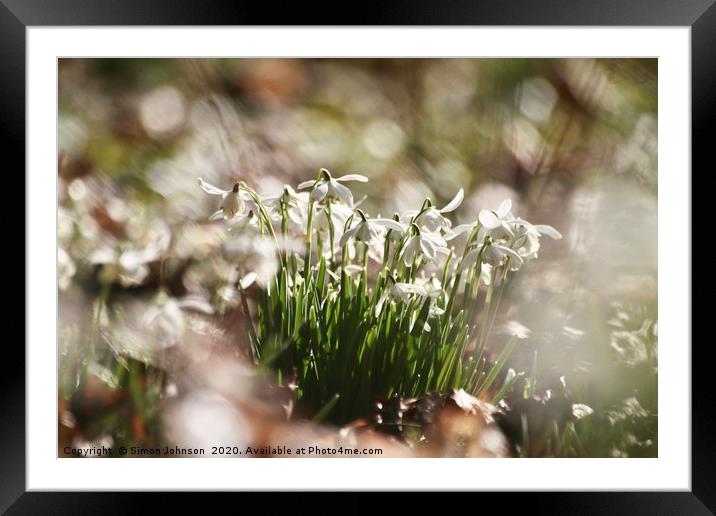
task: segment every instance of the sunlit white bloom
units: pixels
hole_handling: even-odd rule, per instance
[[[232,190],[223,190],[206,182],[202,178],[198,178],[199,185],[207,194],[222,196],[222,201],[218,210],[209,217],[209,220],[218,220],[223,219],[228,220],[232,219],[238,214],[243,214],[245,207],[245,200],[252,200],[249,194],[241,189],[239,182],[235,183]]]
[[[522,219],[515,219],[508,224],[513,228],[514,238],[513,247],[521,255],[524,260],[536,259],[540,246],[540,236],[545,235],[553,239],[561,239],[562,235],[557,230],[550,226],[546,225],[533,225]]]
[[[406,212],[404,216],[407,219],[417,216],[413,222],[421,228],[431,232],[435,232],[441,229],[448,230],[451,226],[451,221],[442,215],[451,212],[457,209],[461,204],[464,198],[464,192],[461,188],[456,195],[446,206],[441,209],[432,206],[421,212],[416,210]]]
[[[147,264],[159,260],[169,247],[171,236],[169,229],[162,225],[157,225],[150,231],[151,243],[144,247],[139,249],[129,244],[125,244],[116,248],[103,247],[93,252],[90,256],[91,263],[104,265],[102,274],[107,281],[119,280],[122,285],[127,286],[142,284],[150,272]]]
[[[319,181],[313,180],[303,182],[298,185],[299,190],[308,188],[312,188],[309,198],[312,201],[320,202],[326,199],[334,199],[339,201],[349,207],[353,207],[353,196],[350,190],[340,183],[350,181],[368,182],[367,177],[357,174],[348,174],[337,178],[333,178],[328,170],[321,169]]]
[[[349,239],[354,239],[359,242],[371,243],[384,234],[386,229],[390,229],[402,235],[406,231],[406,227],[400,223],[391,219],[379,218],[368,219],[361,210],[357,210],[357,222],[343,234],[339,242],[341,248]]]
[[[293,223],[299,227],[303,227],[306,225],[307,207],[309,196],[307,192],[297,192],[289,185],[285,185],[281,194],[277,196],[273,196],[264,198],[263,202],[275,219],[279,220],[283,217],[282,206],[285,206],[287,216]]]
[[[239,285],[242,289],[246,289],[250,286],[255,282],[257,278],[257,274],[252,271],[248,273],[239,281]]]
[[[385,292],[378,301],[375,308],[375,313],[376,317],[379,315],[386,301],[391,300],[404,303],[409,302],[410,298],[415,295],[424,295],[425,291],[424,287],[415,284],[404,282],[396,282],[388,289]]]
[[[514,237],[513,231],[509,222],[515,217],[511,215],[512,203],[510,199],[505,199],[500,205],[496,211],[486,210],[481,210],[478,216],[478,220],[483,227],[490,231],[490,235],[494,238],[505,238]]]
[[[160,294],[157,305],[149,309],[144,316],[144,324],[149,332],[150,336],[154,338],[161,348],[172,347],[180,342],[186,330],[186,325],[185,311],[196,311],[207,314],[214,313],[212,306],[203,299],[196,297],[188,297],[179,299]]]
[[[450,254],[445,241],[439,234],[423,231],[415,233],[406,241],[402,251],[402,257],[403,261],[406,266],[411,266],[417,258],[422,257],[428,262],[432,262],[438,253],[443,254]]]

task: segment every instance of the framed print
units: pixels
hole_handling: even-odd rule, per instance
[[[301,9],[218,2],[199,10],[189,2],[115,4],[66,0],[51,4],[7,2],[2,7],[4,92],[9,148],[26,167],[26,343],[5,389],[8,437],[3,443],[3,507],[16,514],[75,507],[73,491],[100,491],[89,498],[98,511],[117,510],[128,495],[108,491],[530,491],[527,502],[545,512],[621,511],[711,513],[715,506],[705,346],[691,339],[691,168],[702,163],[713,142],[715,9],[712,1],[635,3],[527,2],[384,5],[354,20]]]

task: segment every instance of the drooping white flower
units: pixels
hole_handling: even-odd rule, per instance
[[[155,224],[148,233],[147,238],[150,242],[143,247],[138,247],[132,242],[127,242],[115,247],[103,247],[96,250],[89,257],[91,263],[103,265],[102,275],[110,282],[116,279],[124,286],[140,285],[150,273],[147,264],[158,260],[170,246],[171,234],[169,228],[162,224]]]
[[[515,217],[511,215],[512,203],[511,199],[505,199],[500,205],[496,211],[486,210],[481,210],[478,215],[478,219],[481,225],[488,230],[493,238],[507,238],[514,237],[513,231],[509,222]]]
[[[479,259],[483,263],[493,266],[500,266],[504,264],[509,257],[511,268],[522,266],[523,261],[522,257],[517,252],[497,241],[493,241],[488,237],[483,243],[478,245],[469,251],[465,256],[463,260],[463,266],[469,266],[475,263]]]
[[[449,254],[445,240],[438,234],[425,231],[417,231],[407,239],[402,250],[402,258],[405,265],[409,267],[418,257],[422,257],[428,262],[432,262],[438,253],[443,254]]]
[[[208,220],[218,220],[222,219],[229,220],[233,219],[238,214],[243,214],[245,207],[245,201],[251,200],[250,195],[241,189],[239,181],[234,184],[232,190],[223,190],[206,182],[200,176],[198,179],[199,186],[208,194],[222,196],[222,201],[218,210],[213,213]]]
[[[537,255],[540,248],[540,237],[544,235],[554,239],[561,239],[562,235],[555,229],[551,226],[545,225],[534,225],[522,219],[517,218],[509,223],[512,228],[514,235],[512,246],[521,255],[524,260],[529,260],[537,258]]]
[[[263,203],[269,210],[272,216],[276,220],[280,220],[283,215],[281,211],[283,205],[290,220],[298,227],[306,227],[307,207],[309,196],[307,192],[297,192],[289,185],[285,185],[280,195],[267,197],[263,199]]]
[[[349,218],[353,213],[352,209],[340,204],[332,204],[329,209],[323,205],[316,206],[316,212],[314,216],[314,230],[327,234],[330,230],[331,224],[333,227],[334,235],[337,237],[342,234],[344,226]]]
[[[375,311],[376,317],[379,316],[386,301],[391,300],[404,303],[409,302],[411,297],[415,295],[425,295],[425,291],[424,287],[412,283],[402,282],[395,282],[390,288],[385,291],[376,304]],[[388,281],[393,281],[391,277]]]
[[[157,304],[148,310],[144,316],[144,325],[149,332],[150,336],[154,338],[161,348],[171,347],[179,343],[186,330],[186,316],[185,311],[196,311],[211,315],[214,311],[212,306],[204,300],[198,297],[187,297],[179,299],[160,294]]]
[[[391,300],[398,302],[407,303],[415,296],[419,296],[430,300],[430,304],[428,313],[428,317],[432,317],[444,314],[444,310],[435,303],[442,293],[442,289],[439,280],[433,276],[426,278],[418,278],[415,283],[401,282],[394,283],[391,288],[384,293],[376,304],[375,315],[379,315],[386,301]],[[424,331],[430,331],[431,329],[429,324],[425,321],[424,326]]]
[[[279,264],[275,244],[269,237],[257,235],[238,234],[224,243],[223,252],[226,259],[240,264],[242,269],[255,273],[256,277],[250,280],[246,275],[242,280],[242,285],[247,286],[255,281],[264,289],[274,278],[279,268]]]
[[[461,188],[455,196],[446,206],[441,209],[431,206],[422,212],[415,210],[406,212],[404,216],[407,219],[411,219],[417,215],[414,221],[421,229],[425,229],[430,232],[435,232],[441,229],[448,230],[451,226],[451,221],[442,215],[451,212],[457,209],[461,204],[464,198],[464,192]]]
[[[361,210],[357,210],[358,218],[356,223],[341,236],[339,243],[341,247],[350,239],[354,239],[359,242],[371,243],[377,238],[383,235],[386,229],[392,230],[401,235],[408,229],[404,225],[391,219],[379,218],[368,219]]]
[[[309,198],[312,201],[320,202],[326,199],[334,199],[339,201],[349,207],[353,207],[353,196],[350,190],[341,183],[351,181],[367,182],[368,178],[358,174],[348,174],[337,178],[333,178],[328,170],[321,169],[319,180],[311,180],[303,182],[298,185],[299,190],[308,188],[312,188]]]

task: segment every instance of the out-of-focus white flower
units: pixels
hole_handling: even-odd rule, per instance
[[[590,415],[594,412],[592,408],[584,404],[572,404],[572,414],[577,420]]]
[[[352,209],[340,204],[332,204],[329,211],[326,206],[317,206],[314,222],[314,227],[317,232],[328,233],[330,230],[330,226],[333,225],[334,230],[334,234],[337,238],[343,231],[343,229],[348,219],[353,214]]]
[[[204,389],[192,391],[185,397],[171,405],[164,414],[164,424],[168,433],[179,447],[202,448],[209,453],[212,443],[229,442],[241,449],[249,445],[254,439],[251,424],[240,410],[229,400],[219,394],[219,389]],[[219,380],[224,381],[223,375],[219,374]],[[224,386],[225,391],[230,389]]]
[[[76,272],[76,266],[74,261],[71,257],[62,247],[58,247],[58,285],[61,290],[66,290],[69,286],[72,278]]]
[[[308,188],[312,188],[310,195],[310,200],[319,202],[328,198],[338,200],[349,207],[353,207],[353,196],[351,192],[348,188],[341,184],[343,182],[352,181],[367,182],[368,178],[358,174],[348,174],[337,178],[333,178],[328,170],[321,169],[319,181],[313,180],[303,182],[298,185],[299,190]]]
[[[293,223],[299,227],[306,227],[307,207],[309,195],[305,192],[297,192],[289,185],[285,185],[281,194],[277,196],[271,196],[263,199],[263,203],[270,211],[273,217],[277,220],[282,219],[282,205],[285,206],[288,217]]]
[[[532,332],[531,330],[519,322],[514,320],[512,320],[507,322],[500,328],[500,332],[504,334],[512,336],[522,340],[529,338]]]
[[[223,250],[225,258],[229,261],[239,263],[243,269],[255,273],[255,280],[263,289],[272,281],[278,271],[279,265],[275,244],[269,237],[257,235],[253,236],[241,234],[224,242]],[[251,283],[244,276],[245,288]]]
[[[501,265],[509,258],[511,267],[513,268],[521,266],[523,262],[522,257],[517,252],[506,246],[496,243],[492,243],[485,246],[482,255],[482,259],[484,262],[494,266]]]
[[[481,262],[494,266],[502,266],[509,257],[511,269],[517,268],[522,265],[523,261],[522,257],[514,250],[498,242],[492,241],[488,238],[484,243],[477,246],[469,251],[465,256],[463,260],[463,265],[468,266],[474,264],[479,257]]]
[[[158,225],[153,227],[150,233],[151,243],[144,247],[139,249],[131,246],[131,244],[116,248],[104,247],[93,252],[90,256],[91,263],[104,265],[103,274],[109,282],[118,279],[122,285],[127,286],[141,284],[150,272],[147,264],[158,260],[169,247],[171,236],[169,228],[163,225]]]
[[[448,230],[451,226],[451,221],[442,215],[451,212],[457,209],[461,204],[464,198],[464,192],[461,188],[455,196],[446,206],[441,209],[431,206],[421,213],[416,210],[409,211],[404,214],[405,219],[411,219],[417,215],[414,221],[421,229],[425,229],[430,232],[435,232],[441,229]]]
[[[424,257],[427,262],[432,262],[438,253],[447,255],[450,251],[447,248],[447,244],[443,238],[438,234],[425,231],[418,231],[408,238],[402,250],[402,257],[403,261],[406,266],[411,266],[417,257]]]
[[[171,347],[179,343],[184,335],[186,328],[185,310],[192,310],[211,315],[214,311],[211,305],[201,298],[195,297],[188,297],[181,299],[160,295],[157,304],[147,311],[144,317],[144,325],[149,331],[151,336],[156,339],[161,348]]]
[[[415,283],[424,290],[422,294],[434,299],[438,297],[442,294],[442,286],[440,281],[434,276],[428,277],[421,277],[416,279]]]
[[[245,201],[251,200],[250,195],[241,188],[239,182],[235,183],[232,190],[223,190],[206,182],[202,178],[198,178],[199,186],[207,193],[213,195],[218,195],[223,198],[218,210],[209,217],[209,220],[218,220],[222,219],[229,220],[233,219],[238,214],[243,214],[245,207]]]

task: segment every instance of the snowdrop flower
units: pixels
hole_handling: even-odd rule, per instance
[[[249,282],[246,276],[242,281],[247,288],[254,280],[264,289],[274,278],[279,268],[279,264],[274,243],[271,239],[265,236],[240,234],[224,243],[223,250],[224,256],[228,261],[240,263],[242,267],[255,273],[256,277]]]
[[[304,192],[297,193],[290,185],[285,185],[281,194],[277,196],[268,197],[263,199],[264,205],[269,208],[276,219],[281,219],[283,215],[281,209],[282,203],[286,208],[286,212],[290,220],[299,227],[303,227],[306,223],[307,207],[309,197],[308,193]]]
[[[348,219],[353,213],[352,209],[340,204],[335,204],[330,206],[330,217],[326,206],[319,206],[317,210],[314,222],[314,227],[318,232],[329,233],[331,224],[332,224],[336,235],[342,232],[345,225]]]
[[[188,297],[181,299],[166,296],[166,294],[160,294],[159,303],[146,312],[144,319],[144,325],[162,348],[171,347],[179,343],[185,332],[186,327],[185,310],[192,310],[208,314],[214,314],[212,306],[203,299],[196,297]]]
[[[421,212],[416,210],[412,210],[405,213],[405,217],[409,219],[417,215],[414,221],[420,228],[431,232],[435,232],[441,229],[448,230],[451,225],[451,221],[442,215],[451,212],[457,209],[461,204],[464,198],[464,192],[461,188],[454,198],[442,209],[438,209],[431,205],[425,210]]]
[[[206,182],[199,176],[198,181],[201,188],[207,193],[213,195],[218,195],[223,198],[218,210],[209,217],[209,220],[218,220],[223,219],[228,220],[232,219],[238,214],[243,214],[245,207],[245,200],[251,200],[250,195],[242,190],[240,182],[236,182],[231,191],[223,190]]]
[[[494,238],[510,238],[515,236],[509,222],[514,218],[511,213],[512,203],[510,199],[505,199],[500,205],[496,211],[486,210],[481,210],[478,216],[478,220],[483,227],[490,231],[490,235]]]
[[[385,228],[393,230],[401,235],[406,231],[406,227],[402,224],[391,219],[379,218],[367,219],[362,210],[357,210],[358,218],[358,222],[344,233],[340,239],[339,244],[342,247],[346,242],[352,238],[359,242],[371,243],[385,232]]]
[[[445,241],[439,234],[417,230],[417,226],[413,226],[416,230],[413,235],[409,237],[404,246],[402,252],[402,258],[405,265],[410,267],[417,258],[424,257],[428,262],[432,262],[438,253],[445,254],[450,254]]]
[[[514,250],[502,244],[487,237],[483,244],[480,244],[468,252],[463,259],[463,266],[469,266],[475,263],[479,259],[483,263],[493,266],[500,266],[509,258],[513,267],[522,265],[523,261],[522,257]]]
[[[518,321],[514,320],[509,320],[498,330],[502,333],[516,338],[522,340],[528,339],[531,335],[532,331]]]
[[[533,225],[526,221],[521,219],[516,219],[510,222],[514,233],[514,239],[513,246],[524,260],[536,259],[540,246],[540,236],[545,235],[556,240],[561,239],[562,235],[550,225]]]
[[[308,188],[312,188],[311,192],[309,197],[311,201],[322,201],[325,199],[336,199],[349,207],[353,207],[353,196],[351,192],[348,188],[340,183],[350,181],[368,182],[367,177],[357,174],[349,174],[337,178],[333,178],[328,170],[321,168],[319,181],[313,180],[303,182],[298,185],[299,190]]]
[[[389,276],[389,281],[393,281],[394,283],[392,287],[383,294],[376,304],[375,313],[376,318],[380,313],[385,302],[389,300],[405,303],[409,302],[410,298],[415,295],[425,295],[425,291],[424,287],[415,284],[403,282],[395,282],[393,278]]]
[[[423,295],[430,297],[432,299],[438,298],[442,293],[442,286],[439,280],[433,275],[427,278],[424,277],[416,279],[416,284],[423,289]]]
[[[165,226],[156,226],[151,232],[152,242],[145,247],[138,249],[129,244],[124,245],[114,249],[105,247],[97,250],[90,255],[90,263],[103,265],[102,275],[110,282],[118,279],[123,286],[129,286],[141,284],[150,272],[147,264],[159,260],[169,247],[171,236],[169,229]]]
[[[502,265],[508,258],[511,260],[510,267],[518,267],[522,265],[523,261],[522,257],[515,251],[508,247],[496,242],[485,245],[482,254],[482,259],[484,262],[494,266]]]

